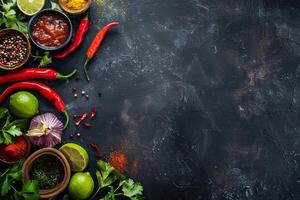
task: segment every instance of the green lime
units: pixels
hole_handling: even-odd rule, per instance
[[[88,198],[92,193],[94,189],[94,182],[89,172],[77,172],[72,176],[68,187],[68,191],[73,200],[83,200]]]
[[[20,10],[26,15],[31,16],[35,14],[40,11],[44,7],[45,3],[45,0],[17,0],[17,5]]]
[[[38,112],[39,103],[36,97],[32,94],[26,91],[20,91],[10,96],[9,107],[11,113],[15,116],[21,118],[30,118],[37,114]]]
[[[59,149],[64,155],[69,162],[71,166],[72,171],[83,171],[86,167],[88,163],[89,159],[88,153],[87,152],[84,148],[77,144],[73,143],[68,143],[64,145]]]

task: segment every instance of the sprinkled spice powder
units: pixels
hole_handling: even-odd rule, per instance
[[[12,67],[19,63],[21,63],[25,58],[27,50],[27,45],[25,40],[19,35],[11,33],[9,33],[0,38],[0,60],[1,64]]]
[[[51,189],[55,187],[60,183],[63,181],[64,175],[64,169],[60,161],[55,156],[49,155],[43,155],[35,160],[30,170],[30,179],[38,181],[40,190],[41,189]]]
[[[109,159],[109,163],[118,170],[123,173],[124,172],[126,171],[127,159],[124,153],[120,152],[112,152],[111,154],[110,152]]]

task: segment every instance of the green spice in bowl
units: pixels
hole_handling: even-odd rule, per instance
[[[43,155],[36,159],[33,163],[29,172],[29,176],[31,180],[37,180],[39,184],[39,188],[42,189],[52,189],[62,182],[64,177],[64,170],[63,166],[60,162],[55,156],[51,155]]]
[[[23,182],[26,182],[28,180],[37,180],[39,184],[40,192],[39,190],[41,199],[46,199],[50,198],[55,197],[61,193],[67,186],[70,180],[71,172],[70,166],[68,162],[62,153],[57,150],[53,148],[44,148],[35,152],[28,157],[24,163],[22,168],[23,174]]]

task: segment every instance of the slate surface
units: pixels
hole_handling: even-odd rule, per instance
[[[299,121],[300,103],[300,64],[299,1],[287,0],[184,0],[130,0],[95,0],[91,9],[91,26],[84,44],[78,51],[64,61],[56,61],[53,65],[62,72],[68,72],[73,68],[81,69],[84,59],[84,53],[97,30],[107,23],[113,21],[119,21],[122,25],[109,33],[96,57],[90,62],[89,71],[92,80],[88,83],[84,79],[80,70],[80,80],[49,82],[65,99],[71,112],[79,114],[96,105],[98,112],[91,129],[77,128],[73,123],[64,135],[64,142],[73,141],[81,144],[93,153],[87,144],[92,141],[97,142],[106,156],[113,151],[124,151],[128,159],[127,174],[144,183],[146,199],[164,199],[263,200],[286,200],[299,199],[300,173],[298,165],[300,149],[300,125]],[[54,111],[50,103],[41,101],[41,112]],[[82,137],[71,140],[68,135],[81,132]],[[76,88],[79,97],[74,101],[72,88]],[[90,96],[88,100],[79,94],[83,90]],[[93,169],[96,160],[91,159],[88,169]],[[74,20],[75,27],[78,20]]]

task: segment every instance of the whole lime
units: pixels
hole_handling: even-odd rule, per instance
[[[28,118],[32,117],[38,113],[39,102],[38,101],[36,97],[32,94],[26,91],[20,91],[16,93],[15,93],[10,96],[9,107],[10,112],[15,116],[19,118]]]
[[[92,193],[94,189],[94,182],[89,172],[77,172],[72,176],[68,187],[68,191],[73,200],[84,200],[88,198]]]

